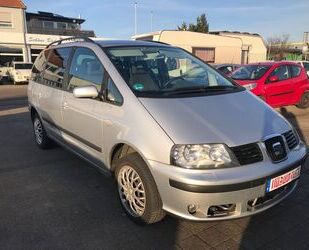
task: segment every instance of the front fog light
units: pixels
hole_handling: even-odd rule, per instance
[[[198,145],[176,145],[172,148],[171,155],[172,164],[175,165],[186,168],[197,168],[201,169],[225,167],[229,167],[237,164],[232,154],[228,148],[223,144],[200,144],[202,145],[196,144]]]

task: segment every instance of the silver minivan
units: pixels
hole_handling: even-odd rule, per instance
[[[40,53],[34,64],[28,89],[29,107],[33,124],[35,142],[42,149],[48,149],[54,140],[100,169],[114,176],[116,180],[120,202],[128,216],[138,222],[150,224],[161,220],[168,213],[190,220],[205,221],[229,219],[252,215],[265,210],[280,202],[290,194],[296,187],[306,155],[306,147],[288,121],[258,98],[202,61],[182,49],[157,42],[139,41],[119,41],[115,40],[95,41],[88,39],[74,38],[53,43]]]

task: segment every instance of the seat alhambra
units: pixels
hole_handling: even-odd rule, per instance
[[[40,53],[34,64],[28,89],[29,105],[33,126],[35,142],[42,150],[50,147],[52,140],[62,145],[100,169],[111,174],[116,180],[120,203],[129,217],[136,221],[149,224],[159,221],[168,213],[190,220],[201,221],[229,219],[252,215],[265,210],[280,202],[296,188],[306,154],[306,147],[288,121],[257,97],[197,58],[179,48],[160,43],[143,41],[96,41],[74,38],[53,43]]]

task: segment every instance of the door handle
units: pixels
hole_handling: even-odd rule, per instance
[[[63,103],[63,108],[65,109],[69,108],[68,104],[65,100]]]

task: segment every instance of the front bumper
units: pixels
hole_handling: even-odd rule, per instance
[[[169,213],[190,220],[202,221],[221,220],[237,218],[252,215],[263,211],[275,205],[288,196],[296,187],[298,180],[293,181],[284,187],[272,192],[266,194],[266,181],[271,178],[282,174],[290,170],[303,165],[307,153],[306,146],[301,143],[298,147],[288,153],[288,160],[275,164],[267,159],[258,163],[228,169],[206,170],[192,170],[164,164],[153,161],[148,161],[152,174],[154,178],[163,203],[163,209]],[[194,213],[188,211],[188,205],[194,205],[196,209]],[[219,208],[220,212],[212,211]]]

